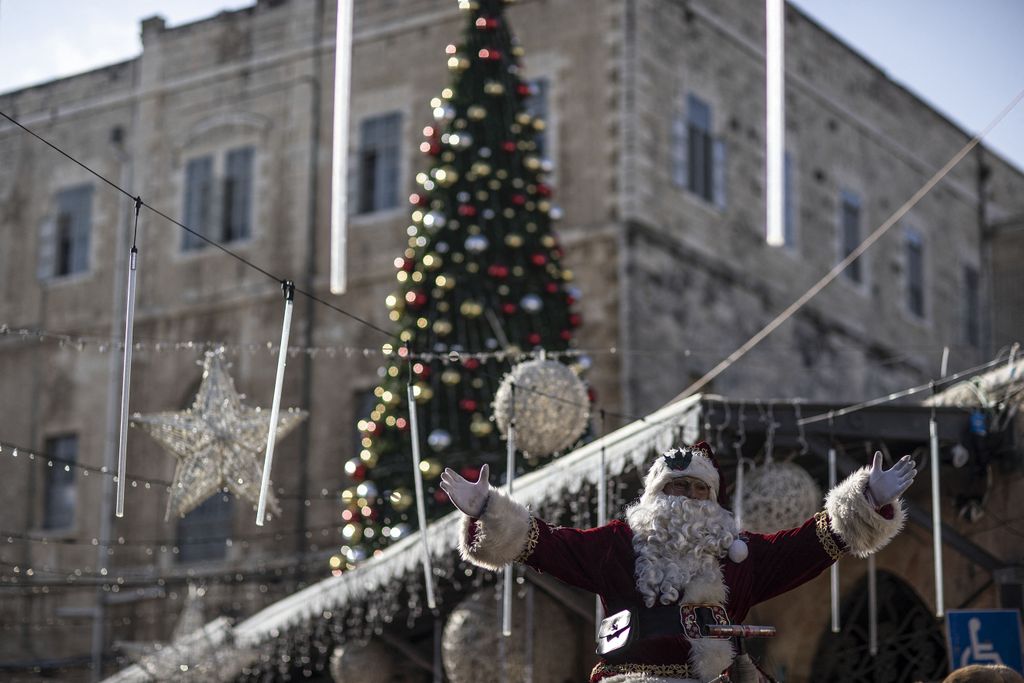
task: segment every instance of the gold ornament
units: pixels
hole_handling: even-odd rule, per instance
[[[403,488],[397,488],[390,493],[389,500],[391,505],[397,512],[402,512],[408,509],[415,502],[413,494],[407,489]]]
[[[470,430],[473,435],[479,437],[484,437],[490,434],[493,430],[493,425],[487,420],[478,414],[475,414],[470,425]]]
[[[516,233],[509,233],[505,238],[505,242],[507,246],[514,248],[518,248],[522,246],[524,240],[523,240],[522,236]]]
[[[479,302],[472,300],[465,300],[460,306],[460,312],[468,318],[475,318],[480,316],[483,312],[483,306]]]
[[[478,121],[482,120],[486,117],[487,113],[486,109],[479,105],[473,105],[468,108],[467,112],[467,116],[472,120]]]
[[[461,381],[461,373],[457,370],[453,368],[447,368],[442,372],[441,377],[442,382],[448,385],[454,386]]]
[[[446,336],[452,332],[453,326],[448,320],[439,319],[434,322],[432,328],[435,333],[440,336]]]

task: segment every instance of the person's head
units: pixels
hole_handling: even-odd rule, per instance
[[[670,449],[656,459],[646,476],[642,500],[647,501],[653,500],[658,494],[673,496],[683,496],[696,500],[708,500],[718,503],[724,488],[721,475],[711,448],[706,442],[700,442],[692,446],[683,446]]]
[[[971,665],[954,671],[944,679],[943,683],[1024,683],[1024,678],[1011,668],[1000,665]]]

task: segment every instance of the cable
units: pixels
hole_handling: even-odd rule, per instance
[[[983,364],[970,368],[959,373],[936,380],[932,380],[925,384],[896,392],[884,396],[840,409],[830,411],[798,420],[798,425],[804,425],[823,420],[838,417],[867,408],[882,404],[917,393],[934,388],[941,384],[949,384],[965,376],[974,374],[1003,362],[1003,358],[997,358]]]
[[[731,366],[793,315],[837,277],[879,239],[964,158],[1018,103],[1024,96],[1023,89],[1010,102],[986,127],[982,132],[976,135],[938,171],[905,203],[841,261],[837,264],[816,283],[746,342],[703,376],[670,401],[674,403],[691,395],[706,385]]]
[[[140,205],[166,220],[244,264],[279,283],[283,283],[288,279],[276,276],[259,266],[232,251],[221,244],[190,228],[140,199],[80,161],[1,110],[0,115],[10,122],[82,168],[117,191],[136,202],[136,206]],[[390,338],[395,335],[358,316],[327,302],[313,294],[297,288],[296,291],[315,301],[322,304]]]

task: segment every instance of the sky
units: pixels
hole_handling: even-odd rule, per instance
[[[793,4],[970,134],[982,130],[1024,87],[1024,0],[789,0]],[[204,18],[223,10],[254,5],[254,0],[0,0],[0,93],[131,58],[140,54],[139,23],[144,18],[159,13],[173,26]],[[986,139],[985,144],[1024,171],[1024,103],[1019,104]],[[759,8],[759,0],[743,0]]]

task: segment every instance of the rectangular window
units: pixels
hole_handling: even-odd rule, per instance
[[[46,470],[44,519],[43,528],[47,530],[70,529],[74,523],[77,498],[74,473],[78,455],[78,435],[66,435],[47,439],[45,445],[45,453],[53,461],[53,465]]]
[[[861,241],[860,226],[861,200],[855,193],[845,190],[841,192],[840,213],[840,260],[844,259],[858,247]],[[851,263],[843,272],[848,279],[856,283],[863,283],[862,265],[860,259]]]
[[[398,207],[398,180],[400,157],[401,112],[392,112],[364,119],[361,123],[360,140],[357,165],[359,174],[358,183],[357,209],[360,214]]]
[[[193,232],[211,239],[218,238],[212,231],[213,159],[210,155],[189,160],[186,165],[185,174],[185,191],[184,224]],[[183,249],[188,250],[202,248],[206,243],[196,235],[185,231],[183,238]]]
[[[688,96],[687,102],[688,190],[708,201],[714,201],[714,141],[712,137],[711,108],[706,102],[692,94]]]
[[[229,151],[226,156],[223,190],[223,227],[222,241],[227,242],[248,238],[251,234],[251,214],[253,175],[253,163],[254,151],[252,146]]]
[[[919,318],[923,318],[925,314],[924,269],[924,247],[921,235],[913,230],[907,230],[905,240],[906,262],[906,276],[907,306],[911,313]]]
[[[252,218],[254,163],[254,147],[242,147],[230,150],[221,155],[209,155],[188,160],[185,168],[184,195],[184,223],[191,230],[213,241],[224,243],[250,238],[252,231]],[[196,235],[186,232],[183,239],[183,250],[199,249],[206,246],[206,242]]]
[[[530,81],[531,94],[524,102],[525,111],[533,117],[539,118],[547,124],[549,109],[549,81],[545,78],[538,78]],[[534,141],[536,145],[535,154],[542,159],[548,157],[548,143],[546,130],[534,130]]]
[[[55,194],[56,211],[55,216],[43,224],[40,234],[38,272],[38,277],[43,280],[87,271],[89,267],[89,253],[92,216],[91,217],[93,188],[90,184],[61,190]]]
[[[976,268],[969,266],[964,266],[963,311],[963,324],[965,342],[975,347],[981,347],[980,301],[980,290],[979,273]]]
[[[177,524],[177,535],[179,551],[178,561],[183,563],[224,559],[227,553],[227,540],[231,537],[233,512],[233,499],[229,494],[218,493],[206,500],[179,520]]]

